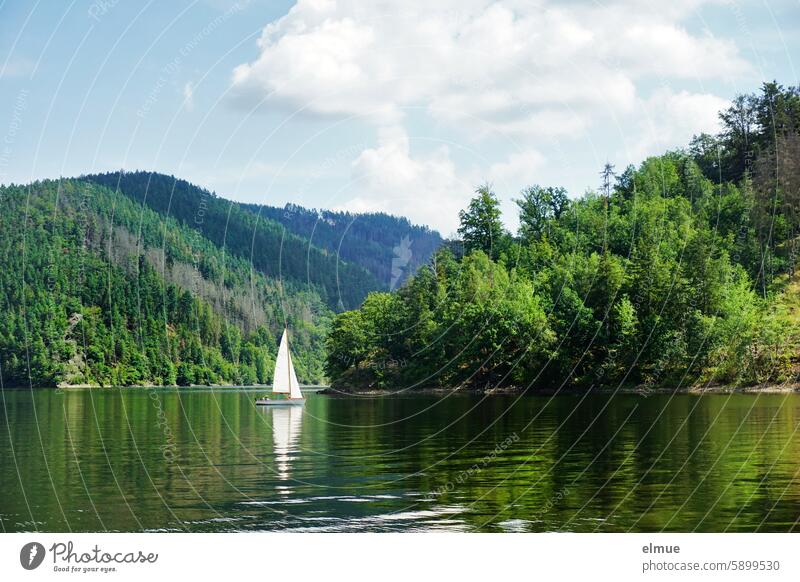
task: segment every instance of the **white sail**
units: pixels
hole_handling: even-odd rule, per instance
[[[303,398],[299,383],[297,379],[291,356],[291,352],[289,349],[289,362],[290,384],[290,398],[295,399],[299,399]]]
[[[290,363],[287,338],[287,331],[284,330],[279,347],[275,365],[273,383],[273,393],[289,393],[291,376],[289,371]]]
[[[276,359],[272,393],[289,394],[290,398],[295,399],[301,399],[303,398],[293,365],[288,340],[288,335],[286,330],[284,330],[281,340]]]

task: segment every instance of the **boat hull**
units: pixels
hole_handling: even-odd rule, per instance
[[[265,406],[284,406],[301,405],[305,403],[305,399],[272,399],[262,398],[255,401],[256,405]]]

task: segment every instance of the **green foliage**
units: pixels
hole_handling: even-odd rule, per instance
[[[293,285],[311,285],[332,309],[352,308],[358,306],[369,291],[379,288],[381,284],[374,276],[356,262],[340,261],[332,242],[328,240],[329,248],[321,248],[272,219],[267,212],[259,212],[260,207],[246,206],[220,198],[215,194],[172,176],[149,172],[117,172],[85,176],[81,179],[105,186],[162,215],[172,218],[196,232],[216,246],[248,262],[267,277],[278,278]],[[199,266],[204,276],[215,278],[224,274],[218,261],[203,260]],[[299,208],[293,207],[285,212],[300,212]],[[387,263],[391,269],[391,257]]]
[[[763,84],[760,93],[740,95],[733,100],[729,108],[719,114],[723,131],[717,136],[701,135],[693,140],[690,150],[698,160],[708,178],[717,182],[730,181],[739,182],[748,172],[752,172],[753,162],[767,152],[775,150],[777,138],[800,133],[800,87],[784,87],[774,81]]]
[[[337,316],[329,342],[328,369],[333,384],[344,388],[440,386],[579,387],[629,385],[682,386],[707,383],[739,385],[783,381],[796,377],[800,324],[795,259],[800,228],[800,148],[798,91],[768,84],[760,95],[738,99],[722,116],[723,134],[696,138],[689,149],[646,159],[638,168],[629,166],[606,191],[568,200],[563,189],[534,186],[523,191],[517,203],[520,213],[519,236],[513,241],[503,232],[497,196],[483,186],[461,216],[464,257],[442,250],[396,293],[370,297],[361,309]],[[758,153],[754,161],[740,149],[745,140]],[[780,135],[776,150],[766,138],[773,129]]]
[[[464,248],[467,253],[476,250],[480,250],[495,259],[499,254],[504,234],[503,226],[500,218],[501,214],[497,197],[490,189],[487,184],[476,189],[476,195],[472,200],[468,209],[460,211],[460,225],[458,231],[463,240]]]
[[[0,301],[5,317],[0,320],[0,367],[5,385],[42,385],[71,384],[116,385],[262,384],[270,381],[277,338],[287,320],[291,327],[299,380],[316,383],[323,379],[324,339],[331,314],[313,287],[279,282],[253,270],[246,259],[225,252],[196,231],[96,184],[66,179],[0,188]]]
[[[358,369],[360,364],[366,357],[368,348],[367,335],[364,323],[364,318],[361,311],[352,311],[344,313],[337,317],[328,336],[326,345],[328,355],[326,363],[326,372],[332,376],[338,375],[351,367]]]
[[[539,238],[546,232],[548,223],[552,219],[558,220],[570,204],[566,190],[561,187],[542,187],[537,184],[522,191],[522,198],[515,201],[520,210],[520,237],[527,239]]]

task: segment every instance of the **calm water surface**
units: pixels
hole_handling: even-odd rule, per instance
[[[333,531],[459,530],[464,531],[788,531],[797,528],[800,509],[800,396],[788,395],[490,397],[456,396],[447,397],[335,398],[310,394],[304,407],[262,409],[252,403],[258,392],[245,389],[168,389],[8,390],[0,391],[0,524],[4,531],[38,530],[51,531],[233,531],[266,530]]]

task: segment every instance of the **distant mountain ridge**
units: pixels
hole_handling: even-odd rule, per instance
[[[413,225],[407,218],[381,213],[354,213],[337,211],[309,209],[293,204],[288,204],[283,208],[254,204],[242,204],[243,207],[259,215],[283,224],[292,232],[306,238],[314,245],[328,250],[347,262],[354,263],[368,270],[380,282],[384,289],[393,289],[401,284],[421,266],[426,264],[436,250],[444,243],[439,233],[426,226]]]
[[[251,263],[253,268],[269,277],[284,281],[314,286],[331,309],[339,311],[353,308],[359,305],[368,292],[380,288],[378,281],[363,268],[340,261],[335,256],[288,231],[282,224],[258,216],[244,209],[237,203],[219,197],[214,193],[172,176],[155,173],[137,171],[81,176],[81,180],[96,183],[119,193],[165,216],[171,217],[210,240],[216,246]]]
[[[316,285],[331,308],[339,311],[357,307],[369,291],[394,288],[429,260],[442,241],[440,235],[427,227],[413,225],[406,219],[379,213],[357,214],[305,208],[292,204],[281,207],[234,202],[184,180],[154,172],[134,171],[87,175],[79,178],[114,189],[158,212],[172,216],[233,253],[252,261],[254,267],[268,275]]]

